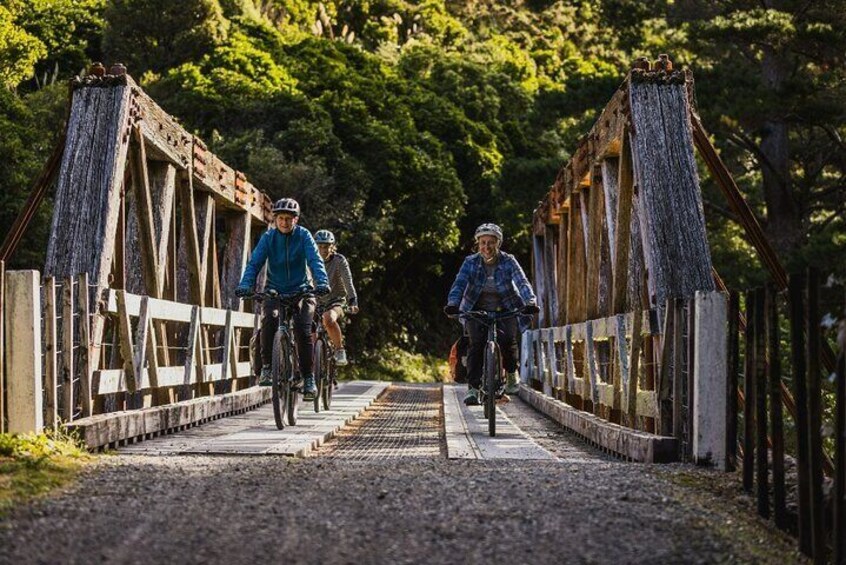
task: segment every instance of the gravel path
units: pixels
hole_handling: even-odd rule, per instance
[[[20,509],[0,524],[0,563],[268,563],[642,563],[795,562],[793,542],[772,532],[747,512],[734,512],[695,487],[674,479],[684,467],[662,469],[620,462],[584,446],[518,400],[505,407],[510,418],[563,461],[450,461],[431,445],[431,427],[438,395],[405,393],[384,396],[360,424],[360,435],[378,430],[403,437],[406,456],[391,459],[341,456],[357,449],[344,434],[312,458],[177,456],[168,457],[106,456],[69,492]],[[400,402],[412,402],[417,420],[396,407]],[[391,425],[390,413],[406,422]],[[422,433],[410,433],[416,424]]]

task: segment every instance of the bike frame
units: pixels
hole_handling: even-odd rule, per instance
[[[493,343],[498,353],[499,351],[499,345],[497,339],[497,326],[499,321],[518,316],[522,312],[519,310],[514,310],[503,312],[492,312],[481,310],[471,311],[458,314],[455,318],[467,320],[474,320],[484,324],[487,328],[487,336],[486,343]],[[501,385],[502,377],[502,368],[500,365],[497,376]],[[489,394],[484,389],[484,366],[483,368],[482,390],[484,394]],[[501,353],[497,356],[501,359]]]

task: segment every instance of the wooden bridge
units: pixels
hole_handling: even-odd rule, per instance
[[[522,337],[520,398],[592,444],[622,459],[643,462],[685,461],[732,471],[741,445],[744,487],[758,494],[758,512],[769,517],[771,470],[774,518],[786,528],[783,405],[796,423],[800,475],[799,528],[801,549],[818,557],[833,546],[836,559],[844,560],[845,455],[843,329],[837,359],[819,330],[818,279],[787,276],[703,128],[693,104],[693,76],[662,57],[653,64],[639,59],[533,214],[532,277],[541,308],[535,327]],[[222,417],[243,414],[267,402],[270,390],[255,387],[248,346],[258,319],[232,295],[254,241],[270,220],[270,198],[212,153],[145,94],[119,64],[109,69],[97,65],[73,81],[67,130],[34,189],[31,210],[55,183],[54,214],[44,271],[5,272],[3,297],[5,421],[10,432],[24,432],[63,425],[78,431],[91,449],[133,444]],[[200,441],[158,440],[137,444],[134,451],[228,452],[250,444],[253,453],[305,454],[343,429],[381,395],[387,386],[371,383],[345,386],[346,400],[336,413],[312,418],[310,434],[278,435],[251,415],[232,440],[226,427],[207,426]],[[728,293],[711,262],[701,198],[697,152],[724,194],[773,279],[773,286],[746,295],[744,316],[736,293]],[[456,457],[552,459],[514,425],[497,443],[481,438],[472,414],[456,402],[456,391],[448,385],[441,390],[447,451]],[[821,393],[822,369],[838,374],[832,448],[823,447]],[[779,373],[779,316],[790,323],[793,354],[790,387]],[[25,213],[1,251],[6,258],[27,221]],[[829,505],[822,500],[823,483],[834,481]],[[742,442],[738,443],[738,408],[744,409]]]

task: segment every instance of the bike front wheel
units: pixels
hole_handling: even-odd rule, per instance
[[[500,365],[498,351],[495,342],[488,342],[486,347],[484,364],[485,394],[485,404],[484,408],[488,422],[489,435],[493,438],[496,434],[496,395],[498,387],[498,380],[497,376]]]
[[[290,370],[286,353],[287,349],[283,343],[287,338],[282,333],[278,333],[274,338],[272,356],[272,401],[274,417],[277,428],[281,430],[284,429],[290,394],[290,383],[288,377]]]
[[[317,340],[314,346],[314,366],[313,368],[316,382],[317,392],[315,395],[313,402],[315,413],[319,413],[320,409],[322,393],[325,387],[325,374],[326,369],[324,356],[325,344],[322,339],[317,339]]]
[[[323,406],[325,410],[330,410],[332,401],[335,375],[335,367],[334,360],[331,359],[332,355],[330,351],[327,348],[325,356],[324,367],[325,378],[323,384],[322,396]]]

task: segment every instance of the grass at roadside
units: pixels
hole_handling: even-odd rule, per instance
[[[438,357],[408,352],[396,347],[388,347],[376,353],[367,355],[357,359],[355,363],[339,369],[339,378],[346,380],[378,380],[417,383],[423,383],[442,382],[449,379],[449,373],[447,361]]]
[[[64,485],[73,479],[85,463],[93,458],[81,448],[73,438],[57,433],[17,435],[0,434],[0,518],[14,506],[26,502]]]

